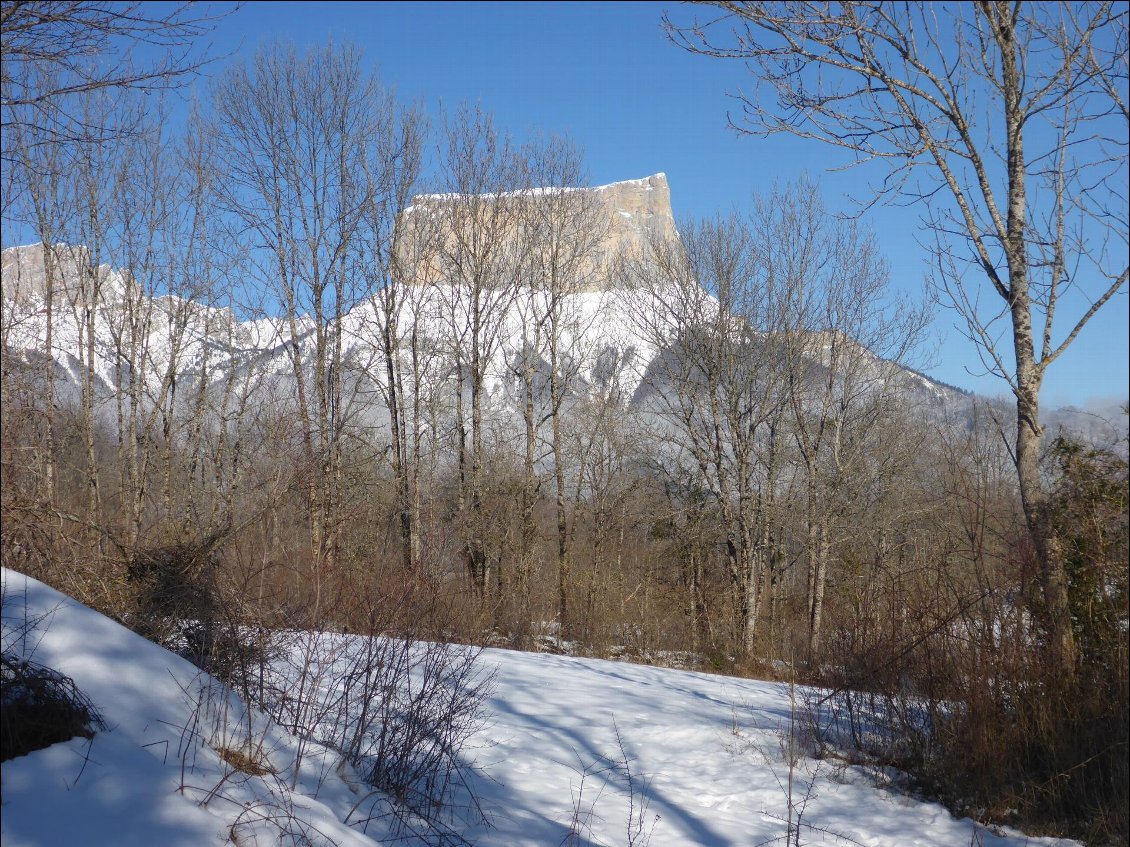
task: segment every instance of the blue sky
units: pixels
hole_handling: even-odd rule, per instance
[[[585,149],[592,183],[599,184],[666,172],[676,218],[747,208],[752,194],[805,173],[819,178],[829,208],[848,211],[855,208],[846,197],[864,195],[878,171],[827,171],[847,161],[838,152],[816,142],[741,136],[727,128],[727,111],[737,107],[727,95],[747,82],[742,63],[690,55],[666,41],[660,20],[665,8],[677,19],[688,19],[694,11],[671,3],[250,3],[221,21],[212,36],[212,54],[231,55],[212,66],[210,73],[252,54],[257,46],[275,39],[311,47],[331,38],[359,45],[386,85],[394,85],[402,97],[421,101],[433,116],[443,107],[476,101],[495,114],[498,124],[520,138],[535,132],[567,134]],[[1128,337],[1127,294],[1121,293],[1089,326],[1068,352],[1051,367],[1045,384],[1044,403],[1082,405],[1092,399],[1128,396]],[[928,267],[916,210],[879,206],[864,217],[876,234],[891,268],[892,283],[901,296],[921,299]],[[957,315],[940,309],[935,320],[935,351],[923,357],[924,370],[944,381],[988,394],[1006,391],[1002,381],[985,376],[974,347],[953,328]]]

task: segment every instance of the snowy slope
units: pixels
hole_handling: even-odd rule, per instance
[[[71,677],[98,710],[110,731],[98,732],[91,741],[79,738],[3,763],[0,832],[5,847],[80,845],[195,847],[230,843],[233,832],[243,846],[301,842],[298,836],[307,832],[312,844],[371,845],[375,842],[341,823],[357,800],[335,769],[333,755],[307,755],[297,777],[291,772],[297,748],[296,740],[242,704],[194,666],[88,608],[34,580],[3,569],[4,647]],[[222,762],[216,749],[240,747],[249,721],[276,774],[256,777],[236,772]],[[26,619],[42,621],[27,638],[11,639]]]
[[[312,372],[315,340],[311,321],[298,319],[294,333],[282,318],[238,319],[230,309],[206,305],[170,295],[150,300],[133,294],[121,275],[106,268],[102,300],[95,312],[92,350],[96,405],[109,418],[121,397],[140,381],[142,403],[160,403],[168,374],[175,374],[176,397],[186,411],[194,407],[196,385],[212,386],[218,396],[232,373],[249,380],[252,392],[271,392],[271,396],[294,396],[293,350]],[[583,291],[561,298],[559,364],[575,394],[618,398],[625,406],[639,400],[646,375],[662,353],[653,336],[638,329],[640,317],[662,313],[659,295],[613,288],[602,291]],[[56,391],[61,405],[78,403],[88,342],[82,306],[66,291],[56,298],[48,351],[46,310],[41,291],[42,247],[33,245],[3,250],[7,354],[29,363],[33,377],[42,371],[33,364],[46,354],[55,362]],[[407,291],[398,320],[402,338],[414,333],[426,360],[425,391],[452,375],[451,353],[457,336],[470,324],[470,294],[465,288],[439,282]],[[541,360],[534,368],[544,375],[549,372],[544,336],[538,339],[534,315],[539,293],[526,289],[516,293],[499,326],[492,332],[484,386],[488,407],[505,419],[520,410],[518,374],[526,350],[541,349]],[[341,328],[342,356],[347,375],[345,395],[357,399],[353,411],[372,426],[384,418],[378,388],[386,377],[379,349],[384,321],[374,302],[362,301],[343,317]],[[961,395],[920,375],[899,370],[896,389],[932,404],[962,401]],[[129,362],[142,362],[140,373],[132,375]],[[406,366],[411,356],[406,348],[401,352]]]
[[[734,847],[768,843],[785,834],[787,768],[780,747],[792,713],[788,688],[775,684],[594,660],[487,650],[480,660],[496,674],[486,710],[490,716],[465,753],[480,770],[475,788],[492,826],[480,825],[464,833],[472,844],[540,847],[564,844]],[[254,713],[249,718],[266,740],[270,762],[280,776],[254,777],[230,772],[213,749],[235,740],[243,707],[229,695],[202,709],[202,700],[217,692],[193,666],[38,582],[4,570],[5,624],[46,616],[34,637],[19,646],[41,662],[73,677],[111,727],[88,742],[80,738],[4,763],[1,832],[4,845],[201,845],[225,843],[234,830],[240,844],[380,844],[381,833],[362,834],[342,823],[356,799],[333,765],[333,754],[309,755],[292,789],[288,771],[298,742]],[[979,830],[970,820],[954,820],[943,808],[879,788],[853,768],[839,772],[802,757],[794,770],[796,793],[809,795],[804,819],[822,831],[806,830],[809,844],[862,844],[871,847],[1038,847],[1073,843]],[[229,716],[227,725],[209,718],[219,712]]]
[[[303,360],[312,361],[314,348],[313,325],[299,319],[295,335],[281,319],[238,320],[230,310],[192,302],[170,295],[151,300],[138,296],[128,303],[121,275],[104,268],[108,279],[94,315],[93,366],[98,395],[106,402],[127,385],[130,358],[144,363],[143,378],[149,398],[155,400],[165,375],[172,369],[182,393],[199,379],[220,385],[231,368],[246,368],[287,378],[293,373],[289,348],[293,343]],[[41,246],[31,245],[3,250],[7,354],[31,356],[46,353],[55,363],[61,401],[75,401],[82,379],[81,357],[87,356],[88,341],[82,304],[66,290],[54,300],[50,350],[47,341],[47,308],[38,282],[43,276]],[[562,349],[580,360],[580,377],[586,384],[598,385],[623,371],[627,398],[638,384],[653,351],[642,351],[629,317],[629,305],[623,292],[582,292],[566,298]],[[402,329],[417,325],[421,347],[434,351],[450,351],[454,334],[467,322],[469,294],[455,286],[438,284],[413,291],[399,319]],[[360,302],[342,321],[342,356],[353,371],[378,382],[384,375],[377,353],[384,321],[372,303]],[[515,298],[528,308],[511,308],[496,338],[488,367],[488,394],[502,403],[513,362],[529,341],[529,291]]]

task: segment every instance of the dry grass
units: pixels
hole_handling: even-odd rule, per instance
[[[222,760],[236,771],[253,776],[262,776],[273,774],[277,772],[270,764],[265,755],[260,751],[250,751],[223,746],[216,748],[217,753]]]

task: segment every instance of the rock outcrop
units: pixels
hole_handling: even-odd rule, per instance
[[[620,254],[639,254],[650,239],[675,240],[677,236],[671,205],[670,191],[665,174],[659,173],[642,179],[614,183],[591,190],[603,201],[608,211],[611,224],[599,250],[606,260],[611,260]]]
[[[0,279],[3,300],[23,305],[34,298],[43,298],[47,290],[47,270],[51,270],[53,292],[68,301],[73,301],[82,292],[83,286],[97,285],[99,301],[106,302],[120,298],[124,294],[125,284],[122,275],[114,272],[106,265],[92,266],[88,248],[57,243],[50,252],[51,264],[46,261],[44,245],[38,243],[4,249],[2,253]]]
[[[544,188],[490,195],[435,194],[417,196],[405,216],[414,226],[401,257],[412,281],[422,285],[444,282],[467,282],[470,272],[489,277],[488,286],[498,285],[520,276],[519,283],[538,287],[539,271],[550,265],[545,254],[551,244],[566,245],[566,289],[575,292],[605,291],[625,285],[616,272],[616,263],[624,257],[639,257],[651,239],[670,240],[677,238],[666,175],[662,174],[590,188]]]

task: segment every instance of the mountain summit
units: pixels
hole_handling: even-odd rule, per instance
[[[570,269],[575,282],[570,287],[573,292],[599,292],[622,286],[614,267],[619,258],[643,256],[648,241],[677,239],[668,183],[664,172],[649,176],[590,188],[544,187],[500,193],[472,194],[449,193],[417,195],[403,217],[417,226],[402,256],[414,270],[411,280],[420,286],[452,281],[451,264],[465,265],[468,244],[486,237],[490,241],[501,276],[512,273],[532,251],[536,254],[533,264],[543,267],[551,261],[544,253],[563,245],[574,252]]]
[[[416,196],[400,220],[408,229],[407,274],[415,292],[405,298],[395,328],[429,351],[429,374],[418,378],[435,390],[457,370],[453,358],[471,320],[470,284],[502,288],[517,281],[507,294],[491,292],[498,312],[490,322],[483,390],[497,412],[513,414],[521,403],[517,372],[534,366],[540,386],[553,366],[537,344],[544,344],[544,287],[551,250],[572,250],[567,278],[554,295],[561,336],[557,364],[570,374],[565,394],[573,399],[598,394],[631,406],[643,403],[652,392],[666,392],[657,357],[676,355],[679,340],[641,331],[641,325],[660,324],[669,310],[660,291],[633,290],[616,272],[619,258],[643,256],[649,242],[678,239],[666,175],[661,174],[590,188],[537,188],[497,194],[432,194]],[[4,353],[37,373],[34,362],[54,361],[57,402],[77,401],[87,370],[92,374],[98,403],[110,403],[132,384],[145,384],[146,404],[167,393],[163,386],[177,384],[177,402],[187,402],[189,385],[223,394],[233,374],[240,374],[249,391],[289,397],[296,368],[310,369],[317,330],[310,316],[296,314],[291,322],[280,316],[241,313],[237,306],[133,283],[130,273],[92,264],[96,260],[84,247],[28,245],[3,251]],[[359,297],[336,325],[322,330],[340,338],[341,365],[357,408],[382,416],[373,406],[385,376],[380,364],[380,341],[388,319],[374,298]],[[918,374],[899,370],[898,388],[934,402],[959,399],[959,395]],[[49,334],[44,294],[49,275],[55,293]],[[814,367],[823,367],[819,342],[810,355]],[[479,265],[469,270],[466,252],[477,249]],[[412,359],[403,337],[394,342],[400,354]],[[49,274],[45,253],[57,257]],[[98,279],[101,285],[84,287],[84,281]]]

